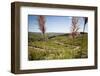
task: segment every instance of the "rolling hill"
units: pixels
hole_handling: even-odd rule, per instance
[[[44,60],[59,59],[72,59],[81,58],[85,58],[89,57],[87,55],[87,50],[88,46],[87,48],[88,40],[87,35],[89,34],[81,32],[80,33],[81,35],[77,37],[74,39],[73,40],[70,36],[70,33],[64,34],[66,33],[47,33],[45,34],[45,38],[48,38],[45,40],[42,39],[44,38],[41,33],[37,32],[29,32],[28,35],[28,59],[31,60]]]

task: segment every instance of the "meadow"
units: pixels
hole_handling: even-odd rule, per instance
[[[88,56],[88,49],[87,51],[88,47],[87,48],[88,44],[88,37],[87,39],[88,34],[86,33],[82,34],[84,33],[82,33],[78,36],[73,39],[74,38],[71,38],[70,34],[60,33],[46,33],[45,35],[45,39],[44,36],[40,33],[38,33],[28,32],[28,59],[31,60],[47,60],[62,59],[72,59],[87,58]]]

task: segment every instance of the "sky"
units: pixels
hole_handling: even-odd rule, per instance
[[[70,16],[45,16],[45,22],[46,32],[48,33],[49,32],[62,33],[70,33],[71,32],[71,28],[72,22],[71,24],[72,20],[72,17]],[[39,28],[38,17],[37,15],[28,15],[28,32],[41,32]],[[78,23],[80,30],[79,28],[79,32],[82,32],[83,31],[84,21],[83,17],[79,17],[79,19]],[[89,31],[88,30],[88,23],[87,23],[85,28],[85,32]]]

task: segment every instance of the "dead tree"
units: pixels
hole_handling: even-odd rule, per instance
[[[45,17],[41,15],[38,17],[39,27],[39,28],[42,33],[44,37],[45,40],[45,30],[46,32],[45,23]]]
[[[79,18],[77,17],[72,17],[72,22],[71,31],[71,35],[73,39],[79,34],[78,29],[79,31],[79,27],[78,22]]]

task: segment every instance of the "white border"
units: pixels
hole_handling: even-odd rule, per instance
[[[21,70],[30,69],[36,69],[51,68],[67,67],[83,66],[94,65],[94,11],[79,10],[67,9],[48,8],[34,7],[21,7],[20,10],[20,20],[21,18],[20,22],[21,26],[20,24],[20,41],[21,39],[20,44],[20,68]],[[28,14],[43,15],[54,15],[58,16],[56,15],[60,16],[58,15],[63,16],[79,16],[88,17],[88,58],[86,59],[72,59],[56,60],[49,60],[33,61],[28,61]]]

